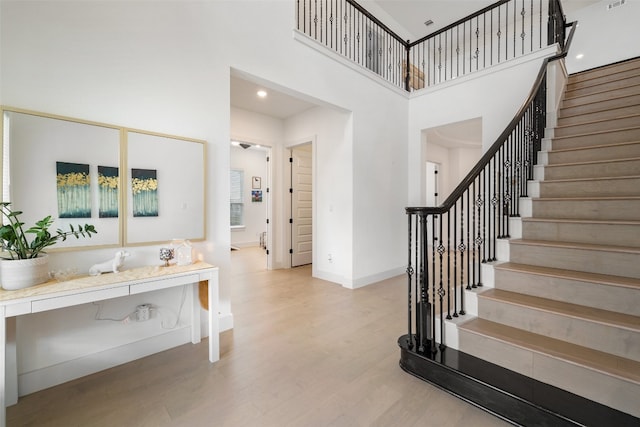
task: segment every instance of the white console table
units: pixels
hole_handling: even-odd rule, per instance
[[[193,344],[201,342],[200,319],[201,306],[197,303],[199,294],[199,282],[208,281],[209,362],[219,361],[219,340],[218,301],[219,293],[218,268],[203,262],[197,262],[190,265],[162,267],[154,266],[124,270],[118,273],[109,273],[98,276],[84,276],[61,282],[53,281],[24,289],[12,291],[0,290],[0,427],[6,427],[6,405],[17,402],[17,369],[15,361],[7,361],[7,318],[27,314],[51,310],[108,299],[174,287],[191,285],[193,300],[191,315],[191,340]]]

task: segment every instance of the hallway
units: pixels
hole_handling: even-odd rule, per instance
[[[185,345],[24,397],[7,411],[8,426],[350,426],[502,426],[506,423],[402,371],[398,365],[400,353],[395,341],[406,329],[405,278],[400,277],[355,290],[348,290],[334,284],[310,277],[310,266],[287,270],[268,271],[263,268],[264,252],[259,248],[246,248],[232,252],[232,295],[235,329],[221,334],[221,361],[212,365],[207,362],[207,343]]]

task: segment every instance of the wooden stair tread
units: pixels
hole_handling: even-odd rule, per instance
[[[625,77],[621,77],[591,84],[583,85],[582,87],[568,88],[568,87],[575,83],[568,82],[567,87],[568,89],[565,92],[563,100],[573,100],[584,96],[606,94],[612,91],[629,88],[633,88],[638,86],[638,77],[640,77],[640,73],[636,73]]]
[[[595,177],[569,178],[555,179],[545,179],[544,181],[540,181],[540,183],[554,183],[577,182],[594,181],[617,180],[625,180],[636,179],[640,178],[640,175],[632,175],[630,176],[617,176]],[[639,190],[639,195],[640,193],[640,187]]]
[[[640,114],[629,114],[625,115],[621,115],[614,117],[616,118],[611,118],[592,120],[587,121],[573,124],[557,126],[555,128],[556,130],[563,129],[572,128],[587,125],[600,123],[604,123],[616,120],[636,117],[640,122]],[[616,128],[612,130],[617,130]]]
[[[640,248],[636,247],[622,246],[600,245],[596,244],[554,241],[521,239],[510,240],[510,244],[536,246],[556,247],[572,249],[583,250],[588,250],[627,253],[635,253],[640,255]]]
[[[523,307],[528,307],[547,312],[589,321],[606,325],[610,325],[636,332],[640,332],[640,317],[591,307],[534,296],[498,289],[489,289],[479,294],[479,298],[489,299]]]
[[[551,153],[557,153],[574,151],[583,150],[595,149],[600,148],[610,148],[619,146],[623,146],[640,144],[640,141],[626,141],[628,142],[605,144],[593,145],[577,147],[566,148],[560,149],[553,149],[546,152]],[[624,159],[618,159],[621,160],[626,160]]]
[[[582,224],[607,225],[625,225],[640,226],[640,221],[628,220],[608,220],[588,219],[546,218],[526,217],[521,219],[523,223],[524,222],[552,223],[559,223]]]
[[[600,91],[596,91],[591,93],[577,95],[573,94],[569,94],[569,96],[563,97],[563,101],[570,100],[575,100],[586,97],[603,94],[607,94],[608,92],[616,90],[625,89],[631,90],[639,88],[640,84],[634,84],[630,85],[613,88],[605,89]],[[597,84],[592,87],[598,86]]]
[[[568,167],[573,166],[585,166],[592,165],[609,164],[626,162],[633,161],[640,161],[640,157],[629,157],[625,158],[606,160],[596,160],[580,162],[564,163],[555,164],[547,165],[540,165],[546,168]]]
[[[533,199],[539,201],[559,201],[563,200],[570,201],[586,201],[584,200],[593,201],[604,201],[627,200],[640,200],[640,196],[582,196],[578,197],[540,197]]]
[[[571,280],[614,286],[626,287],[640,290],[640,279],[622,276],[616,276],[597,273],[593,273],[570,270],[548,267],[529,265],[516,263],[507,262],[496,264],[494,268],[499,269],[515,271],[524,273],[554,277]]]
[[[567,113],[566,109],[573,109],[578,106],[567,106],[565,107],[561,107],[558,113],[558,118],[565,118],[580,115],[579,113]],[[634,98],[639,94],[633,93],[630,94],[622,94],[608,98],[607,101],[614,101],[621,100],[627,98]],[[579,106],[601,104],[602,101],[592,101],[582,104],[577,105]],[[627,105],[623,106],[618,106],[611,108],[603,107],[603,110],[623,108],[627,106]],[[628,105],[635,105],[633,102]]]
[[[565,136],[555,136],[550,139],[557,141],[572,138],[576,138],[588,136],[601,135],[605,135],[609,134],[613,132],[618,132],[632,130],[636,130],[640,131],[640,126],[634,126],[630,127],[624,127],[611,130],[593,131],[580,134],[569,135]]]
[[[584,83],[599,79],[606,77],[615,77],[621,73],[624,73],[633,70],[640,70],[640,59],[634,58],[626,60],[621,63],[617,64],[604,65],[596,68],[582,71],[571,74],[568,77],[568,84]]]
[[[458,327],[471,333],[489,337],[522,348],[559,359],[628,381],[640,384],[640,362],[635,361],[577,345],[486,320],[475,318]]]

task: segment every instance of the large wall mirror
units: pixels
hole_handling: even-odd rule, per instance
[[[2,164],[2,200],[11,202],[13,209],[23,211],[21,218],[28,227],[49,214],[55,219],[53,230],[79,224],[92,223],[99,232],[90,239],[69,239],[54,246],[60,249],[138,245],[163,242],[176,238],[199,240],[205,239],[205,141],[127,129],[123,127],[5,107],[2,110],[3,159]]]
[[[204,174],[205,144],[200,141],[137,131],[127,131],[127,203],[126,244],[136,244],[150,242],[164,242],[176,238],[195,240],[200,240],[205,238],[204,201]]]

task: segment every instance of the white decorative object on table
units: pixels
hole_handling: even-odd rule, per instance
[[[119,251],[115,254],[114,258],[98,264],[93,265],[89,270],[89,275],[94,276],[100,275],[101,273],[108,272],[118,273],[120,268],[124,264],[124,259],[131,255],[126,251]]]
[[[181,239],[173,239],[172,244],[177,265],[180,266],[190,265],[193,261],[192,253],[193,249],[189,240]]]

